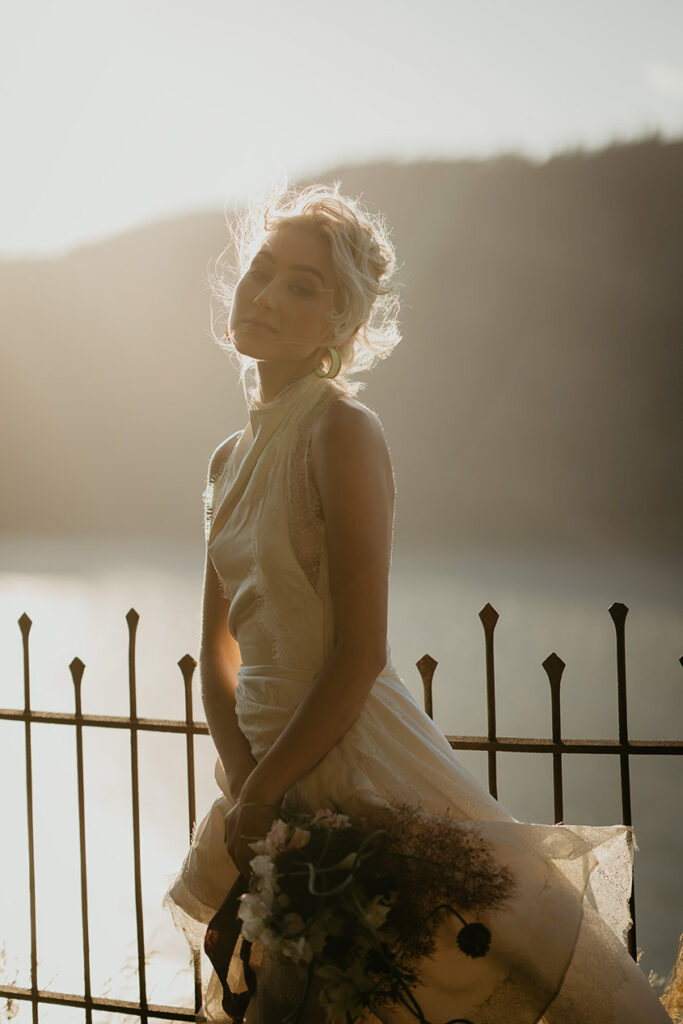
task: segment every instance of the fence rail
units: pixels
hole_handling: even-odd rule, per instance
[[[31,988],[0,983],[0,998],[31,1002],[33,1024],[38,1024],[39,1005],[44,1004],[79,1007],[90,1024],[94,1010],[138,1016],[142,1020],[195,1021],[203,999],[200,957],[194,956],[194,1008],[151,1004],[147,997],[141,870],[138,751],[139,731],[185,734],[186,738],[188,822],[190,837],[196,820],[194,736],[209,734],[208,724],[192,719],[192,682],[197,662],[187,653],[178,663],[183,678],[185,695],[185,720],[140,718],[137,714],[136,639],[139,615],[132,607],[126,615],[129,634],[128,659],[129,717],[82,714],[81,687],[85,664],[77,657],[69,665],[74,686],[75,709],[73,713],[38,711],[31,708],[29,638],[32,621],[25,613],[18,619],[23,645],[24,709],[0,709],[0,720],[25,722],[25,750],[29,887]],[[130,747],[137,955],[139,997],[137,1002],[93,996],[91,989],[83,746],[83,728],[127,729],[130,733]],[[75,726],[78,792],[82,931],[83,943],[83,994],[75,994],[38,989],[34,819],[31,730],[33,723]],[[551,710],[551,738],[521,738],[496,735],[494,632],[500,615],[488,602],[479,613],[485,639],[487,711],[487,736],[446,736],[453,750],[485,750],[488,755],[488,783],[490,793],[497,798],[497,754],[505,752],[551,753],[552,761],[555,824],[563,820],[563,756],[574,754],[612,754],[620,757],[620,782],[623,824],[632,826],[630,756],[683,755],[683,741],[630,740],[628,734],[625,652],[625,624],[628,608],[619,602],[608,608],[615,628],[619,739],[564,739],[561,727],[561,679],[566,664],[553,651],[542,663],[550,684]],[[433,679],[438,662],[426,653],[416,664],[423,682],[425,712],[433,718]],[[630,903],[633,924],[629,933],[629,951],[636,957],[635,892],[632,888]]]

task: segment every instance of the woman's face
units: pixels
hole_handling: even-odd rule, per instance
[[[229,334],[237,351],[257,360],[292,361],[305,363],[312,368],[320,364],[328,345],[333,344],[333,327],[326,318],[334,310],[338,285],[327,238],[317,228],[294,223],[285,223],[270,232],[235,289],[229,320]]]

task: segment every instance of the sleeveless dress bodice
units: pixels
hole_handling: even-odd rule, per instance
[[[479,1024],[631,1024],[669,1020],[626,951],[633,844],[632,830],[624,826],[544,825],[519,822],[462,766],[441,730],[417,704],[394,668],[387,645],[387,659],[355,721],[328,753],[288,791],[302,811],[333,805],[348,814],[373,804],[416,804],[428,813],[455,819],[482,838],[517,880],[513,899],[488,921],[492,934],[490,953],[477,961],[466,957],[457,947],[458,922],[447,921],[440,927],[436,955],[426,961],[415,994],[431,1024],[462,1017]],[[215,480],[210,478],[204,491],[205,539],[225,597],[229,598],[228,628],[238,642],[242,661],[235,693],[237,720],[257,762],[264,756],[286,726],[335,645],[335,622],[329,584],[324,516],[311,467],[311,431],[317,416],[341,394],[335,383],[312,373],[289,385],[272,402],[251,401],[246,426],[233,437],[233,449]],[[163,899],[194,949],[201,949],[205,928],[239,874],[225,847],[225,816],[235,804],[219,758],[214,773],[221,792],[196,829],[182,867]],[[206,1021],[227,1024],[219,980],[212,972],[203,1007]],[[384,1024],[408,1024],[415,1019],[397,1005],[377,1015]],[[257,1024],[276,1024],[271,1012],[264,1011]],[[233,984],[239,989],[240,963],[232,964]],[[268,973],[260,978],[257,993],[267,990]]]
[[[231,599],[228,627],[238,641],[243,665],[274,665],[319,671],[334,643],[334,623],[328,580],[327,556],[322,513],[311,469],[310,446],[312,422],[339,391],[313,373],[291,384],[271,402],[254,403],[249,410],[249,417],[217,481],[208,481],[205,497],[205,521],[209,552],[226,595]]]

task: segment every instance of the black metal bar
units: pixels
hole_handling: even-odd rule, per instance
[[[30,937],[32,1020],[33,1024],[38,1024],[39,1017],[38,1010],[37,946],[35,855],[35,845],[33,805],[32,753],[31,732],[29,635],[33,621],[24,612],[18,621],[22,636],[25,728],[25,761],[27,800],[27,836],[28,844],[29,878]]]
[[[617,673],[619,742],[624,746],[628,743],[627,696],[626,685],[625,650],[625,622],[628,609],[623,603],[615,602],[608,608],[615,627],[616,639]],[[632,820],[630,782],[630,775],[628,753],[622,751],[620,758],[622,806],[622,823],[631,826]]]
[[[433,719],[433,676],[438,663],[431,655],[425,654],[415,663],[420,673],[423,685],[423,695],[425,712],[429,717]]]
[[[485,635],[486,676],[487,700],[487,718],[488,740],[493,743],[496,739],[495,667],[494,660],[494,632],[499,616],[497,612],[489,602],[478,613],[483,626]],[[488,775],[489,791],[494,798],[498,799],[497,780],[497,768],[496,751],[493,747],[488,750]]]
[[[82,678],[85,665],[79,658],[74,658],[69,666],[73,680],[75,697],[76,729],[77,778],[78,790],[80,855],[82,925],[84,989],[86,1024],[91,1024],[92,1020],[89,931],[85,817],[84,774],[81,691]]]
[[[615,627],[616,639],[618,709],[619,742],[621,747],[620,762],[622,817],[623,824],[632,827],[632,819],[629,754],[626,748],[628,744],[628,729],[625,648],[625,623],[629,608],[620,602],[614,602],[608,609]],[[632,923],[628,936],[628,948],[633,958],[637,960],[635,905],[635,878],[633,877],[629,905]]]
[[[550,753],[559,748],[563,754],[620,754],[625,750],[630,755],[683,755],[683,741],[651,740],[631,740],[624,746],[618,740],[604,739],[563,739],[559,747],[549,738],[498,737],[494,742],[483,736],[447,735],[454,749],[465,749],[504,752],[521,752]],[[0,720],[21,721],[59,725],[76,725],[76,716],[70,713],[34,711],[27,714],[23,709],[0,709]],[[136,725],[138,732],[146,731],[185,734],[188,727],[184,721],[137,718]],[[82,715],[83,726],[113,728],[129,730],[131,726],[131,719],[127,717],[117,717]],[[196,735],[210,735],[207,723],[194,721],[190,730]]]
[[[186,734],[190,836],[196,821],[194,735],[209,735],[208,724],[193,720],[191,684],[196,662],[188,654],[179,662],[185,683],[185,721],[137,718],[135,640],[139,616],[133,608],[128,612],[130,717],[82,715],[81,682],[84,667],[78,658],[70,664],[76,692],[76,714],[31,710],[28,638],[32,622],[25,613],[19,620],[24,646],[24,709],[0,709],[0,719],[25,722],[28,841],[31,925],[31,988],[0,984],[0,996],[32,1002],[33,1023],[37,1024],[39,1003],[69,1005],[83,1009],[89,1021],[93,1009],[137,1015],[145,1022],[150,1018],[194,1022],[201,1005],[201,974],[195,961],[195,1009],[147,1004],[146,990],[145,948],[142,900],[138,754],[138,731],[181,733]],[[128,729],[131,735],[131,770],[138,963],[140,990],[139,1003],[103,998],[92,998],[89,965],[89,948],[85,846],[85,813],[82,732],[83,726]],[[80,825],[84,963],[84,995],[50,992],[38,988],[35,867],[31,735],[30,726],[35,722],[76,726]],[[628,740],[625,664],[625,619],[628,608],[618,603],[609,608],[617,631],[617,665],[619,712],[619,740],[561,739],[560,681],[565,665],[554,653],[543,663],[550,681],[552,708],[552,739],[496,737],[495,677],[493,651],[493,633],[499,614],[488,604],[480,613],[486,636],[488,736],[446,736],[453,749],[486,750],[489,756],[489,789],[497,797],[496,752],[552,752],[556,822],[562,818],[562,755],[571,753],[619,754],[622,771],[622,811],[625,824],[631,825],[629,757],[633,755],[683,755],[683,741]],[[427,654],[417,663],[423,682],[426,712],[433,718],[433,677],[437,662]],[[629,937],[629,948],[635,957],[635,909],[632,889],[630,910],[634,924]]]
[[[555,823],[561,823],[563,819],[563,788],[561,718],[561,699],[560,692],[562,675],[565,667],[565,662],[553,651],[542,663],[550,684],[553,752],[553,773],[554,811]]]
[[[139,996],[141,1011],[141,1021],[145,1024],[148,1018],[146,987],[145,949],[142,892],[141,867],[141,844],[140,827],[138,754],[135,649],[136,634],[139,616],[135,609],[131,608],[126,615],[129,631],[129,679],[131,759],[132,807],[133,827],[136,923],[139,990]]]
[[[624,748],[618,741],[606,739],[585,740],[581,739],[564,739],[559,743],[554,743],[551,739],[533,738],[500,737],[493,743],[483,736],[455,735],[446,735],[453,749],[476,750],[506,752],[552,753],[559,751],[563,754],[608,754],[619,755]],[[626,748],[630,755],[683,755],[683,741],[630,740]]]
[[[75,725],[77,720],[73,713],[66,712],[26,711],[22,709],[0,708],[0,720],[23,721],[29,720],[36,723]],[[167,719],[136,718],[136,727],[138,731],[152,731],[184,734],[187,730],[186,721]],[[84,726],[129,730],[131,726],[131,717],[121,716],[81,715],[81,721]],[[202,722],[193,722],[191,731],[195,734],[209,735],[208,723]]]
[[[147,1004],[146,1013],[149,1018],[177,1021],[196,1021],[196,1012],[188,1007],[178,1007],[155,1004]],[[40,1003],[63,1006],[71,1006],[84,1009],[86,1005],[85,996],[78,994],[64,993],[40,989],[36,991],[35,996]],[[124,1000],[95,997],[91,1002],[92,1009],[96,1011],[141,1015],[141,1007],[136,1003]],[[33,990],[11,985],[0,985],[0,997],[27,1001],[34,1000]]]
[[[178,662],[183,677],[185,701],[187,771],[188,806],[189,820],[189,837],[191,843],[196,820],[196,794],[193,721],[192,692],[193,675],[197,664],[196,660],[190,655],[186,654]],[[193,970],[195,1011],[199,1011],[203,1001],[201,970],[201,951],[194,949],[193,954]]]

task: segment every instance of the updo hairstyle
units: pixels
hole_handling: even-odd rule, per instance
[[[256,360],[239,353],[224,333],[235,288],[268,234],[286,222],[304,223],[316,227],[329,239],[332,259],[338,279],[342,309],[328,317],[334,326],[334,343],[341,357],[341,368],[334,382],[344,394],[354,397],[366,384],[349,380],[350,375],[371,368],[390,354],[401,339],[398,322],[399,298],[391,282],[397,269],[395,251],[382,215],[370,213],[360,200],[340,194],[340,181],[331,185],[319,184],[301,187],[286,183],[277,186],[236,214],[234,224],[227,220],[231,241],[216,259],[208,281],[212,297],[219,307],[215,318],[212,301],[212,335],[219,345],[237,357],[241,383],[248,397],[256,395],[245,387],[247,371],[256,365]],[[215,321],[223,324],[223,335],[216,336]]]

